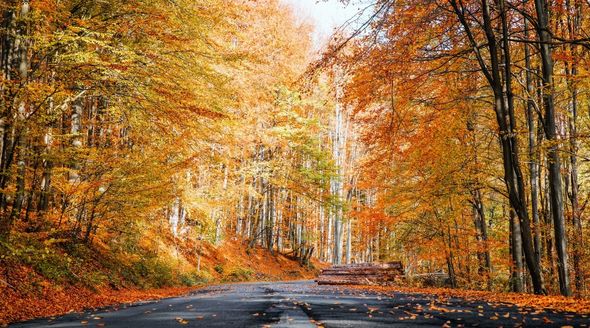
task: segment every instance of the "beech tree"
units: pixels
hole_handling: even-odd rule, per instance
[[[320,55],[313,52],[312,27],[281,1],[162,0],[104,1],[11,0],[0,3],[0,70],[0,250],[10,250],[24,237],[107,249],[132,263],[146,254],[175,258],[175,266],[202,272],[201,259],[210,247],[223,248],[225,242],[241,242],[248,251],[257,247],[293,256],[304,265],[312,265],[312,257],[332,264],[403,260],[409,277],[424,273],[446,274],[452,287],[587,296],[588,257],[586,207],[590,190],[587,183],[588,90],[589,3],[577,0],[560,1],[484,0],[370,1],[355,30],[340,29]]]
[[[346,99],[355,112],[354,124],[368,131],[363,143],[367,151],[368,186],[378,186],[383,205],[371,210],[377,221],[381,211],[396,221],[408,216],[407,211],[422,213],[411,220],[411,228],[429,215],[413,208],[428,194],[429,202],[439,204],[430,214],[435,222],[446,222],[457,227],[469,208],[473,219],[472,236],[465,243],[478,245],[473,252],[480,265],[479,272],[489,271],[488,277],[498,276],[497,266],[492,263],[496,256],[489,246],[501,231],[510,250],[512,288],[517,291],[531,290],[536,293],[547,293],[548,281],[558,281],[560,294],[572,295],[569,274],[579,275],[580,265],[572,273],[567,255],[572,252],[578,256],[578,247],[568,245],[568,221],[571,227],[569,235],[578,246],[582,242],[580,222],[578,160],[580,131],[577,123],[580,99],[571,74],[579,75],[579,60],[585,60],[588,43],[583,37],[586,27],[580,21],[589,8],[581,2],[551,3],[540,1],[449,1],[420,2],[372,1],[373,14],[362,17],[361,30],[350,31],[351,37],[336,37],[324,57],[324,64],[345,67],[352,80],[348,83]],[[454,155],[466,159],[458,165],[466,182],[452,193],[464,197],[464,203],[445,206],[437,202],[449,194],[432,194],[418,186],[397,180],[383,184],[388,178],[407,173],[417,179],[422,173],[427,156],[408,166],[410,150],[432,146],[443,135],[427,134],[428,145],[417,145],[415,137],[420,126],[432,124],[432,117],[414,126],[425,113],[450,112],[455,110],[461,113],[449,117],[449,122],[464,121],[446,139],[470,134],[470,140]],[[455,259],[462,248],[460,239],[451,243],[447,238],[446,269],[451,277],[465,274],[453,264],[461,260]],[[404,211],[399,189],[400,184],[412,185],[415,194]],[[495,227],[500,204],[509,234]],[[393,239],[402,249],[412,244],[396,235]],[[488,135],[489,130],[497,132],[498,152]],[[500,165],[502,172],[480,169]],[[565,210],[564,194],[568,196],[571,210]],[[577,293],[584,293],[583,283],[576,282]],[[553,279],[553,263],[557,264],[557,279]],[[453,233],[440,227],[440,236]],[[441,155],[438,159],[440,167],[448,155]],[[558,78],[554,72],[561,69],[566,73]],[[428,232],[419,231],[419,236],[429,236]],[[487,144],[487,149],[478,148],[480,143]],[[383,173],[372,173],[377,166]],[[441,184],[427,187],[437,190]],[[427,258],[433,258],[435,254],[423,254]],[[466,281],[472,279],[467,269]],[[493,117],[485,112],[492,109]],[[449,170],[448,175],[458,174]]]

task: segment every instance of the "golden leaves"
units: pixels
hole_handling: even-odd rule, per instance
[[[188,320],[184,319],[181,317],[176,317],[175,319],[179,324],[183,325],[187,325],[189,322]]]

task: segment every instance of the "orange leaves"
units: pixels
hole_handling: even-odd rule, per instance
[[[186,325],[189,324],[189,321],[185,319],[184,319],[181,317],[176,317],[175,319],[178,323],[182,325]]]
[[[375,291],[387,293],[397,291],[407,293],[414,293],[434,295],[442,299],[453,298],[459,298],[471,301],[482,301],[486,302],[493,307],[497,305],[508,303],[516,305],[521,308],[532,308],[537,310],[531,313],[538,314],[547,309],[565,312],[571,312],[579,314],[590,314],[590,301],[559,296],[546,296],[516,293],[505,293],[481,291],[469,290],[463,290],[443,288],[427,288],[391,287],[375,287],[357,287],[360,289],[369,289]],[[493,320],[498,320],[501,318],[508,318],[513,315],[509,312],[504,313],[495,313]],[[437,311],[446,312],[445,308],[431,304],[431,308]],[[541,319],[547,324],[551,320],[545,317]],[[480,310],[484,308],[480,307]]]
[[[93,308],[122,303],[135,302],[147,299],[157,299],[181,295],[195,289],[193,288],[172,288],[142,291],[138,290],[126,290],[118,291],[101,289],[99,293],[78,287],[68,287],[62,290],[57,287],[44,288],[44,294],[42,298],[38,297],[33,294],[25,296],[17,294],[13,289],[2,289],[4,297],[0,301],[0,306],[3,310],[0,313],[0,324],[39,317],[45,317],[53,315],[59,315],[68,312],[80,311],[86,308]],[[83,326],[90,324],[86,319],[80,322]]]

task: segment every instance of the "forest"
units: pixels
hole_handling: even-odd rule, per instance
[[[265,248],[271,256],[283,254],[308,267],[351,263],[403,261],[407,278],[429,273],[446,273],[451,288],[572,296],[590,298],[590,226],[586,206],[590,200],[589,162],[590,142],[590,2],[584,0],[364,0],[350,3],[360,8],[358,14],[337,30],[320,52],[312,40],[313,23],[296,15],[290,5],[278,0],[102,0],[0,0],[0,290],[16,298],[33,295],[52,284],[107,288],[190,286],[212,280],[225,269],[204,258],[214,250],[228,257],[239,256],[223,249],[235,242],[248,254]],[[253,272],[236,267],[231,274],[255,279]]]

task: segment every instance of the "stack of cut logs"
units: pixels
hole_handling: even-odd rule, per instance
[[[329,268],[323,270],[316,280],[319,285],[387,285],[392,283],[399,279],[404,275],[403,266],[401,262],[390,262],[377,264],[371,263],[354,264],[342,265],[335,265]]]

